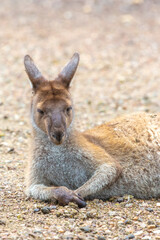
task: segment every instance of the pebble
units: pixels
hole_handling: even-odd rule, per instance
[[[154,230],[153,233],[156,234],[160,235],[160,229],[156,230]]]
[[[125,240],[130,239],[134,239],[136,237],[132,234],[130,234],[126,236],[125,239]]]
[[[122,197],[121,197],[117,199],[117,202],[122,203],[120,202],[124,202],[124,198]]]
[[[135,236],[139,236],[143,234],[143,231],[141,230],[134,233]]]
[[[65,231],[63,228],[59,227],[57,227],[58,232],[60,233],[64,233]]]
[[[43,214],[49,214],[50,213],[50,209],[47,207],[43,207],[41,210]]]
[[[116,216],[117,215],[116,211],[109,211],[108,214],[110,216]]]
[[[0,220],[0,225],[6,225],[5,221]]]
[[[154,225],[154,222],[150,220],[146,223],[148,223],[148,225]]]
[[[34,230],[34,233],[43,234],[43,232],[39,230]]]
[[[146,228],[146,224],[144,222],[140,224],[141,229],[142,228]]]
[[[103,236],[98,236],[97,239],[100,240],[105,240],[107,239]]]
[[[145,209],[150,212],[153,212],[153,210],[154,209],[150,208]]]
[[[145,236],[141,238],[144,240],[151,240],[151,237],[149,236]]]
[[[8,153],[12,153],[16,150],[13,148],[9,148],[7,152]]]
[[[87,218],[94,218],[96,216],[96,212],[93,210],[90,211],[86,213]]]
[[[58,207],[54,205],[49,207],[47,208],[51,210],[52,210],[57,208]]]
[[[128,208],[129,208],[133,206],[133,203],[128,203],[124,206]]]
[[[151,229],[152,229],[157,227],[154,225],[150,225],[146,228]]]
[[[66,231],[64,234],[65,239],[70,240],[74,238],[73,233],[69,231]]]
[[[131,224],[132,222],[130,219],[126,219],[124,223],[125,224]]]
[[[140,222],[143,222],[143,219],[142,218],[138,218],[139,223]]]
[[[92,231],[90,227],[88,226],[83,226],[85,227],[81,227],[80,229],[85,232],[91,232]]]
[[[63,213],[60,209],[58,212],[57,210],[56,216],[59,217],[63,215]]]
[[[39,210],[41,209],[37,208],[32,211],[35,213],[41,211]]]

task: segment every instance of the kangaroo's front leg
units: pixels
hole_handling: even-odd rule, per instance
[[[91,143],[87,146],[87,147],[93,157],[91,164],[97,164],[97,167],[95,171],[89,180],[75,191],[76,193],[81,195],[84,198],[88,196],[90,196],[98,192],[103,189],[103,188],[108,186],[108,187],[114,183],[120,175],[122,170],[120,164],[109,155],[101,148]]]
[[[36,199],[47,200],[58,201],[59,204],[64,206],[65,205],[69,204],[69,202],[73,202],[77,204],[80,207],[85,207],[86,205],[86,204],[80,195],[76,194],[74,191],[70,190],[67,188],[62,186],[60,187],[49,187],[42,184],[34,184],[29,187],[26,192],[28,196],[30,196]]]

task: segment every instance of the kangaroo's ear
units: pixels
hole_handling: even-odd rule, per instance
[[[24,61],[25,69],[29,78],[31,82],[32,88],[35,90],[42,81],[45,81],[45,79],[42,75],[41,73],[35,65],[32,59],[29,55],[27,55],[24,57]]]
[[[73,57],[71,59],[68,64],[64,67],[58,76],[58,78],[66,88],[68,88],[73,77],[75,73],[78,66],[79,60],[79,55],[78,53],[74,53]]]

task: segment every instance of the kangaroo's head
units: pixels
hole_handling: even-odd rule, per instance
[[[30,56],[26,55],[24,59],[24,63],[26,71],[31,82],[32,87],[33,91],[33,97],[32,101],[31,112],[32,122],[35,128],[47,134],[50,139],[54,144],[58,145],[62,143],[65,139],[67,133],[67,129],[68,129],[72,121],[73,115],[72,102],[69,90],[70,83],[76,71],[79,61],[79,57],[78,53],[75,53],[70,61],[63,69],[55,80],[48,81],[43,77],[41,73],[35,65],[33,61]]]

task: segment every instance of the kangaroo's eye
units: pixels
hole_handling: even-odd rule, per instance
[[[68,114],[72,109],[71,105],[70,108],[69,106],[66,110]]]
[[[45,112],[40,109],[37,109],[37,113],[38,111],[42,116],[44,113]]]

